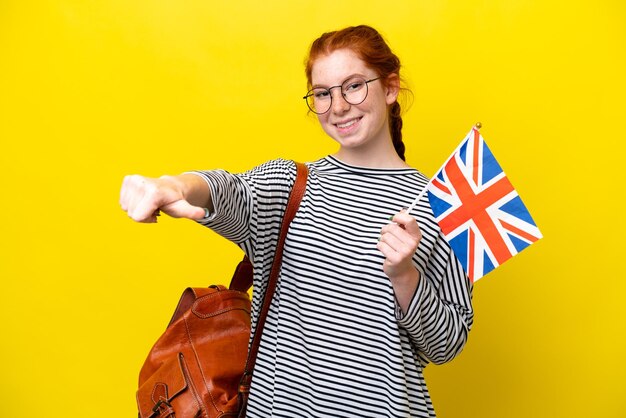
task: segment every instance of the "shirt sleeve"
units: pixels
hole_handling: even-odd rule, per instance
[[[279,159],[267,162],[241,174],[232,174],[224,170],[198,171],[188,172],[201,176],[207,183],[210,189],[213,206],[213,212],[207,217],[197,222],[206,226],[243,248],[247,255],[253,260],[256,251],[261,244],[271,254],[271,243],[277,240],[277,235],[291,189],[295,180],[296,169],[294,161]]]
[[[423,365],[429,362],[440,364],[450,361],[461,352],[467,340],[473,321],[472,295],[473,285],[464,272],[462,267],[444,238],[440,234],[437,244],[439,248],[438,254],[446,254],[445,258],[433,261],[420,276],[417,288],[405,314],[400,308],[396,309],[396,313],[399,323],[409,334]],[[441,261],[445,261],[445,269],[432,268],[432,264],[442,265]]]

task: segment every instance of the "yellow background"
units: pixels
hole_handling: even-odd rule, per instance
[[[441,418],[538,417],[626,417],[626,283],[623,271],[625,226],[623,192],[626,50],[626,7],[621,0],[596,0],[563,2],[507,0],[418,1],[186,1],[164,0],[51,1],[1,0],[0,5],[0,318],[0,414],[1,418],[135,416],[136,379],[148,349],[163,330],[184,287],[226,281],[240,255],[238,248],[191,222],[162,218],[158,226],[132,223],[118,207],[119,187],[124,174],[170,175],[194,168],[224,168],[238,172],[276,156],[311,161],[336,149],[307,111],[301,98],[306,89],[302,63],[309,43],[322,32],[364,22],[379,28],[402,59],[415,102],[404,118],[408,162],[431,176],[476,121],[483,122],[482,133],[532,213],[545,238],[476,284],[475,291],[475,325],[464,353],[449,365],[428,367],[426,371],[436,410]]]

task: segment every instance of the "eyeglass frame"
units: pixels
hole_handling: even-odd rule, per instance
[[[344,100],[344,101],[350,105],[358,105],[364,102],[368,96],[369,92],[369,83],[384,78],[380,76],[367,80],[364,79],[366,89],[366,93],[364,97],[360,102],[356,103],[352,103],[347,100],[342,88],[344,84],[354,78],[353,75],[342,82],[342,84],[329,87],[330,88],[317,87],[310,89],[307,93],[303,98],[306,103],[308,108],[314,113],[319,115],[327,113],[332,108],[332,104],[333,96],[331,90],[338,87],[341,88],[341,96]],[[323,112],[317,112],[310,107],[308,100],[309,97],[313,96],[313,90],[320,88],[321,88],[329,92],[330,101],[329,106],[327,110]]]

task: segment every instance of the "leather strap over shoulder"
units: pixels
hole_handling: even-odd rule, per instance
[[[281,226],[281,229],[267,287],[263,300],[261,311],[260,311],[253,338],[251,342],[245,369],[239,387],[240,411],[239,416],[244,417],[246,413],[247,398],[249,391],[253,371],[256,361],[262,333],[272,299],[275,292],[276,285],[282,262],[282,257],[283,249],[288,230],[291,222],[295,216],[305,192],[308,173],[308,169],[305,164],[296,162],[297,172],[296,179],[290,195]]]
[[[273,271],[277,261],[279,269],[282,259],[282,249],[289,225],[295,216],[299,207],[300,202],[305,192],[308,174],[308,169],[306,165],[302,163],[296,162],[296,177],[286,208],[281,227],[281,232],[277,248],[276,254],[280,254],[280,258],[276,260],[276,255],[272,269]],[[239,263],[230,282],[229,289],[247,292],[253,284],[253,267],[248,257],[244,256],[243,260]]]

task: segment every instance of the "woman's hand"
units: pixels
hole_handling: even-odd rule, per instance
[[[415,219],[403,210],[397,214],[392,219],[393,222],[386,225],[382,228],[380,239],[376,247],[384,254],[385,258],[383,269],[386,275],[390,278],[399,304],[403,311],[406,312],[412,296],[417,286],[420,276],[419,272],[413,264],[412,259],[417,249],[422,237],[421,231]]]
[[[120,205],[134,221],[148,223],[155,223],[161,211],[175,218],[188,218],[194,220],[202,219],[206,213],[204,208],[190,204],[187,197],[191,186],[209,189],[202,179],[195,175],[165,176],[158,178],[150,178],[137,175],[131,175],[124,178],[120,194]]]

